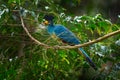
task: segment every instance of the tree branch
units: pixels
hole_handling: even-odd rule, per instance
[[[81,44],[73,46],[54,46],[57,48],[62,48],[60,49],[66,48],[70,48],[68,49],[72,48],[76,48],[83,47],[96,43],[108,38],[115,35],[120,33],[120,30],[119,30],[112,32],[103,36],[89,42],[88,42]]]
[[[24,23],[22,16],[20,16],[21,24],[23,28],[29,37],[37,44],[45,47],[49,48],[51,47],[47,45],[43,43],[42,43],[33,37],[29,32],[25,26]]]
[[[60,46],[58,45],[54,46],[50,46],[39,41],[32,36],[27,29],[24,24],[24,22],[22,16],[20,16],[22,26],[25,31],[30,38],[37,44],[43,46],[47,48],[61,49],[67,49],[78,48],[87,46],[101,41],[115,35],[120,33],[120,30],[115,31],[110,33],[98,38],[98,39],[90,41],[91,42],[88,42],[81,44],[73,46]]]

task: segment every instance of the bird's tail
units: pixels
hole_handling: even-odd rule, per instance
[[[89,62],[90,66],[92,66],[96,71],[97,69],[97,67],[96,66],[91,59],[87,54],[82,48],[78,48],[78,49],[85,57],[88,62]]]

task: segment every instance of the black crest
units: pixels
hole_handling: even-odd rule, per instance
[[[51,15],[46,15],[42,18],[49,21],[51,21],[55,18]]]

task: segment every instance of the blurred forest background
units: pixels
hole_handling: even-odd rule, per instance
[[[49,49],[43,46],[35,44],[29,37],[26,33],[21,24],[20,13],[24,21],[26,27],[32,36],[41,42],[52,46],[57,45],[65,45],[55,39],[51,38],[47,32],[45,27],[40,24],[43,20],[43,16],[50,13],[55,16],[55,20],[54,20],[56,24],[61,24],[65,26],[71,30],[81,41],[81,43],[85,43],[89,41],[94,40],[105,35],[109,33],[120,29],[120,0],[0,0],[0,80],[120,80],[120,34],[117,34],[100,42],[84,47],[83,47],[88,54],[92,59],[97,66],[99,70],[95,70],[91,68],[82,55],[79,55],[77,49]]]

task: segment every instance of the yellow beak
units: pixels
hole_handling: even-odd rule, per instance
[[[46,25],[50,24],[49,23],[46,19],[43,23]]]

